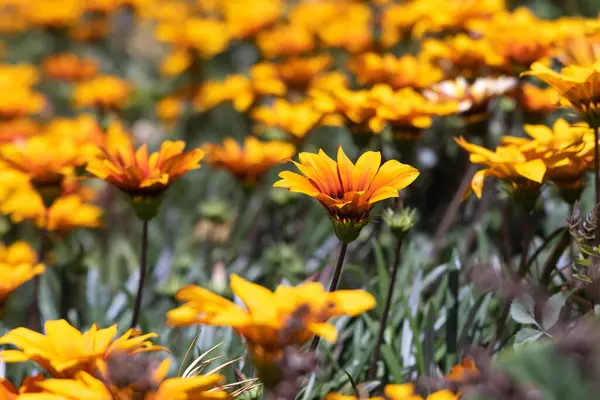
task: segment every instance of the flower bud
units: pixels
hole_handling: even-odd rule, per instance
[[[399,239],[403,238],[413,227],[417,220],[416,210],[405,206],[404,208],[395,210],[391,209],[386,209],[384,212],[382,217],[385,222],[390,228],[391,232]]]

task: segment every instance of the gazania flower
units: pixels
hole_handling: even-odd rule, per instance
[[[277,99],[271,107],[265,106],[260,106],[255,108],[251,115],[254,120],[260,123],[265,127],[274,127],[292,135],[294,142],[302,142],[312,130],[320,126],[324,113],[317,109],[314,103],[307,101],[300,103],[291,103],[283,99]]]
[[[141,352],[158,351],[165,351],[163,347],[154,345],[148,340],[159,335],[152,333],[142,335],[137,331],[132,329],[116,339],[117,325],[104,329],[99,329],[95,324],[88,330],[82,333],[72,326],[67,321],[62,320],[46,321],[44,327],[45,335],[22,327],[13,329],[0,338],[0,344],[8,344],[18,347],[20,350],[2,350],[0,354],[4,362],[10,363],[30,361],[36,362],[54,378],[72,378],[78,371],[83,371],[93,374],[97,371],[97,360],[103,360],[112,355],[120,353],[136,354]]]
[[[283,2],[280,0],[230,0],[224,3],[224,15],[228,30],[233,38],[242,40],[253,37],[265,28],[276,22],[280,17],[283,10]]]
[[[413,182],[419,176],[419,171],[411,166],[399,162],[395,160],[390,160],[381,165],[381,154],[377,152],[365,152],[354,165],[345,154],[343,148],[338,147],[337,162],[333,160],[321,150],[316,154],[303,152],[299,154],[299,162],[293,162],[302,174],[286,171],[279,173],[280,180],[275,183],[274,187],[286,188],[294,192],[303,193],[318,200],[327,210],[335,228],[336,233],[342,242],[350,242],[356,239],[360,230],[368,221],[370,211],[375,203],[390,198],[399,197],[399,191]]]
[[[488,40],[481,38],[473,38],[466,34],[458,34],[458,35],[441,40],[430,38],[425,39],[422,43],[420,57],[438,66],[444,71],[448,78],[463,76],[469,78],[475,78],[483,75],[487,70],[498,71],[503,69],[505,65],[505,61],[504,57],[496,52],[492,45]]]
[[[74,89],[73,96],[76,107],[81,108],[92,108],[94,107],[108,109],[121,109],[126,105],[133,90],[131,84],[115,76],[99,76],[88,81],[79,83]]]
[[[600,126],[600,81],[600,62],[589,66],[581,66],[573,65],[565,67],[558,73],[550,69],[541,63],[537,62],[531,66],[531,70],[523,74],[526,75],[532,75],[544,81],[556,89],[562,97],[563,104],[574,109],[593,127]]]
[[[0,148],[0,159],[16,170],[26,174],[35,187],[52,187],[59,186],[65,176],[73,174],[75,168],[82,165],[87,161],[84,149],[68,138],[63,138],[56,136],[44,135],[32,137],[25,141],[6,144]]]
[[[222,146],[214,144],[208,144],[204,146],[207,156],[207,161],[215,167],[227,170],[237,179],[245,185],[253,186],[262,175],[270,168],[295,155],[295,147],[288,143],[277,141],[263,142],[251,136],[246,138],[243,148],[234,139],[228,138],[225,139]]]
[[[173,22],[166,22],[159,24],[156,30],[156,36],[158,40],[172,44],[177,47],[193,50],[200,56],[204,58],[210,58],[220,53],[225,50],[229,42],[229,36],[227,26],[223,23],[217,20],[205,18],[189,17],[183,21]]]
[[[351,53],[359,53],[368,49],[371,45],[372,38],[371,27],[372,13],[370,7],[366,4],[362,4],[357,2],[337,3],[338,10],[332,18],[322,25],[318,27],[317,34],[321,40],[327,47],[343,49]],[[352,29],[347,28],[352,25]]]
[[[560,95],[553,87],[544,88],[540,88],[527,82],[519,87],[517,94],[517,101],[523,110],[532,114],[545,115],[549,114],[558,108],[559,98],[560,100]]]
[[[22,241],[18,241],[9,246],[0,243],[0,273],[3,278],[0,282],[0,314],[1,312],[2,304],[6,301],[7,297],[17,288],[26,282],[43,273],[45,269],[44,265],[37,263],[37,257],[35,252],[30,245]]]
[[[24,64],[19,64],[15,65],[9,64],[0,64],[0,87],[10,86],[31,88],[39,79],[39,74],[35,66]]]
[[[156,113],[159,118],[163,122],[168,125],[172,125],[180,118],[183,113],[184,105],[184,100],[180,97],[175,95],[171,95],[163,98],[157,103],[156,108]]]
[[[26,18],[31,24],[42,27],[52,28],[67,27],[73,24],[84,13],[83,4],[77,0],[34,0],[26,2],[25,11]]]
[[[419,395],[414,393],[414,386],[411,384],[391,384],[384,387],[385,396],[371,398],[370,400],[458,400],[459,396],[448,390],[442,390],[432,393],[425,398]],[[325,398],[325,400],[358,400],[357,397],[350,395],[343,395],[339,393],[330,393]]]
[[[27,87],[8,84],[4,85],[0,84],[0,90],[2,90],[2,94],[0,96],[0,118],[7,120],[15,119],[37,114],[42,110],[45,104],[45,100],[44,96]]]
[[[195,149],[184,153],[185,142],[181,141],[165,141],[158,152],[149,155],[147,145],[143,145],[136,152],[132,143],[124,144],[118,148],[110,149],[102,146],[104,157],[92,160],[87,167],[87,172],[114,185],[129,196],[136,212],[140,218],[147,220],[152,218],[156,215],[162,196],[171,184],[190,171],[201,167],[199,163],[204,156],[204,149]]]
[[[443,79],[444,74],[441,69],[422,59],[408,54],[398,58],[390,54],[380,55],[376,53],[365,53],[356,57],[349,65],[350,70],[355,73],[359,84],[364,85],[370,85],[380,83],[387,84],[396,90],[406,87],[412,87],[418,89],[425,88]]]
[[[510,184],[515,191],[531,189],[537,191],[543,181],[547,168],[543,159],[538,156],[529,158],[516,145],[498,146],[495,152],[483,147],[467,142],[463,137],[455,139],[458,144],[470,153],[470,159],[471,163],[486,165],[488,168],[478,171],[472,179],[471,187],[477,197],[481,198],[484,181],[487,176],[494,176]]]
[[[176,76],[188,70],[193,63],[194,59],[193,55],[189,49],[185,48],[174,48],[163,60],[161,64],[160,69],[161,73],[166,76]]]
[[[593,35],[586,35],[582,34],[574,37],[569,37],[563,41],[565,42],[557,45],[553,55],[561,64],[565,66],[572,65],[587,66],[595,64],[600,58],[600,32]],[[577,24],[581,26],[584,21],[578,21]]]
[[[314,46],[314,35],[305,28],[298,25],[291,24],[278,26],[268,31],[261,32],[257,38],[257,44],[262,53],[269,58],[297,56],[307,53],[313,50]]]
[[[193,101],[195,109],[200,112],[208,110],[219,104],[227,102],[231,102],[236,110],[240,112],[244,112],[254,103],[255,95],[250,79],[241,75],[231,75],[222,81],[211,81],[205,82],[199,90]]]
[[[273,292],[256,284],[249,282],[234,274],[231,278],[231,287],[236,296],[240,298],[246,309],[205,289],[195,286],[184,287],[177,294],[177,299],[186,303],[178,308],[170,311],[167,315],[168,324],[176,326],[185,326],[199,324],[222,326],[230,326],[246,339],[250,352],[256,364],[268,364],[278,360],[286,346],[305,344],[314,334],[334,342],[337,336],[335,328],[328,320],[335,316],[348,315],[354,316],[375,307],[375,300],[369,293],[358,290],[342,290],[334,292],[326,292],[321,284],[313,282],[296,287],[280,286]]]
[[[144,400],[180,399],[197,400],[227,400],[230,396],[224,391],[217,390],[224,380],[223,376],[215,374],[194,376],[189,378],[176,378],[164,379],[168,368],[168,362],[158,367],[150,377],[139,377],[149,381],[135,382],[139,384],[130,388],[125,388],[109,384],[83,371],[77,373],[73,379],[49,379],[39,383],[38,386],[45,390],[43,395],[53,399],[78,400],[84,396],[87,400],[131,399],[141,395]],[[146,387],[136,387],[145,383]],[[29,397],[24,396],[24,400]]]
[[[98,66],[95,61],[78,57],[74,54],[67,53],[65,54],[59,54],[51,56],[43,60],[42,66],[45,73],[48,77],[69,82],[77,82],[93,78],[98,73]]]
[[[464,357],[460,365],[456,365],[452,367],[449,373],[445,378],[451,381],[462,381],[466,378],[479,375],[479,371],[476,366],[473,357]]]
[[[517,79],[507,76],[495,78],[478,78],[471,85],[462,76],[452,81],[445,81],[435,85],[423,92],[423,94],[426,98],[435,103],[441,103],[453,101],[459,103],[459,112],[463,115],[475,119],[479,118],[487,113],[489,104],[492,100],[509,92],[517,87]]]
[[[20,387],[16,388],[10,381],[5,378],[0,378],[0,398],[4,400],[12,400],[21,399],[24,394],[31,393],[39,393],[44,390],[36,385],[45,379],[43,375],[39,374],[34,376],[26,377],[22,382]]]
[[[308,87],[313,79],[326,71],[333,64],[333,59],[328,54],[305,58],[292,58],[276,64],[274,66],[277,72],[279,79],[289,88],[298,90],[302,90]],[[257,76],[255,71],[255,77]]]
[[[22,141],[32,136],[38,135],[40,132],[40,126],[35,122],[29,119],[24,118],[22,119],[17,119],[0,122],[0,145],[12,142]]]

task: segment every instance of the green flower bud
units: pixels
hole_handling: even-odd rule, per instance
[[[414,226],[417,220],[416,210],[406,207],[396,210],[392,209],[386,209],[384,212],[382,217],[385,222],[390,228],[391,232],[398,238],[403,238]]]

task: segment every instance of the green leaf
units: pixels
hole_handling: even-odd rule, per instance
[[[517,322],[523,324],[532,324],[538,326],[534,316],[534,302],[532,297],[528,294],[524,294],[517,298],[511,303],[510,314],[512,319]]]
[[[530,328],[523,328],[517,332],[515,336],[514,342],[515,346],[520,346],[526,343],[530,342],[535,341],[544,335],[544,332],[540,331]]]
[[[542,324],[544,329],[548,330],[554,326],[558,320],[560,313],[562,309],[565,304],[567,296],[562,293],[557,293],[550,297],[544,306],[543,311]]]

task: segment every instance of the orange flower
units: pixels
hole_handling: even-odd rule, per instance
[[[90,108],[95,107],[107,109],[121,109],[126,105],[133,89],[131,84],[115,76],[99,76],[88,81],[79,83],[75,88],[73,92],[73,96],[76,107],[81,108]]]
[[[560,94],[554,88],[550,87],[543,89],[528,83],[526,83],[520,86],[517,96],[517,101],[524,111],[537,114],[542,114],[544,115],[549,114],[557,109],[560,98]]]
[[[38,81],[38,75],[37,71],[33,66],[27,65],[10,65],[0,64],[0,103],[0,118],[7,120],[20,118],[39,113],[45,105],[45,98],[40,94],[32,90],[32,86]]]
[[[158,40],[191,50],[195,50],[202,58],[211,58],[225,50],[229,42],[229,36],[227,26],[221,21],[210,19],[194,17],[189,17],[182,21],[166,22],[159,24],[156,30],[156,36]]]
[[[445,378],[451,381],[462,381],[469,377],[479,375],[479,371],[476,366],[473,357],[464,357],[460,365],[456,365],[452,367],[449,373]]]
[[[291,135],[295,142],[302,142],[310,132],[321,124],[324,113],[317,109],[314,103],[307,101],[300,103],[291,103],[283,99],[277,99],[274,103],[272,107],[264,106],[259,106],[252,112],[251,117],[266,127],[272,127],[277,128]]]
[[[37,263],[37,257],[35,252],[30,245],[22,241],[18,241],[9,246],[0,243],[0,272],[2,279],[0,282],[0,315],[2,312],[1,308],[8,296],[17,288],[26,282],[41,274],[45,271],[44,265]]]
[[[78,18],[82,16],[84,10],[83,3],[77,0],[32,0],[25,2],[25,13],[26,17],[31,24],[44,27],[61,27],[70,26],[75,23]]]
[[[198,286],[186,286],[177,292],[177,299],[186,303],[167,313],[168,325],[183,326],[202,324],[217,326],[230,326],[245,338],[254,361],[259,366],[277,361],[287,346],[301,345],[305,343],[315,334],[329,341],[335,341],[337,337],[336,329],[328,320],[336,316],[347,315],[355,316],[374,307],[375,299],[369,293],[359,290],[340,290],[333,292],[327,292],[320,283],[313,282],[294,287],[280,286],[273,292],[261,286],[245,280],[237,275],[233,274],[230,281],[231,289],[246,307],[246,309],[218,295]]]
[[[228,138],[225,139],[222,146],[214,144],[208,144],[204,146],[207,154],[207,161],[215,167],[227,170],[237,179],[245,185],[254,186],[259,178],[270,168],[295,155],[295,147],[288,143],[277,141],[264,142],[260,141],[254,137],[250,136],[245,139],[243,148],[234,139]]]
[[[171,184],[188,172],[201,167],[199,163],[204,156],[204,149],[195,149],[184,153],[185,142],[181,141],[165,141],[158,152],[149,155],[147,145],[143,145],[136,151],[131,143],[124,144],[114,149],[103,147],[104,157],[90,161],[87,167],[87,171],[99,178],[111,183],[128,195],[136,212],[140,218],[147,220],[152,218],[156,215],[163,195]]]
[[[369,5],[356,2],[346,2],[342,3],[338,3],[338,9],[333,18],[317,28],[317,34],[324,44],[329,47],[340,48],[344,49],[351,53],[358,53],[367,50],[371,45],[371,27],[372,13]],[[352,26],[352,30],[347,28]]]
[[[297,56],[307,53],[313,50],[314,46],[314,35],[302,26],[290,24],[291,25],[280,25],[268,31],[262,32],[257,36],[257,44],[262,53],[269,58]]]
[[[312,80],[327,70],[333,63],[332,56],[324,54],[308,58],[293,58],[274,65],[280,80],[284,82],[290,89],[302,90],[309,86]]]
[[[304,152],[299,154],[299,163],[293,162],[303,175],[288,171],[279,173],[280,180],[275,183],[274,187],[286,188],[291,191],[306,194],[316,199],[326,208],[333,223],[338,237],[346,243],[355,240],[360,230],[368,221],[370,211],[375,203],[390,198],[399,197],[399,191],[412,183],[419,176],[419,171],[411,166],[399,162],[395,160],[390,160],[381,165],[381,154],[377,152],[365,152],[354,165],[348,158],[341,147],[338,147],[337,162],[328,157],[321,149],[318,154]]]
[[[443,71],[420,58],[408,54],[398,58],[389,53],[382,56],[376,53],[365,53],[356,57],[349,65],[350,70],[357,75],[358,83],[362,85],[382,83],[390,85],[393,89],[397,90],[406,87],[412,87],[418,89],[425,88],[440,81],[444,76]]]
[[[280,0],[229,0],[224,3],[224,15],[228,30],[233,38],[238,39],[248,39],[255,36],[258,32],[274,23],[279,19],[283,9],[283,2]]]
[[[139,331],[131,329],[121,336],[115,339],[117,332],[117,324],[105,329],[99,329],[95,324],[87,331],[82,333],[72,326],[67,321],[62,320],[46,321],[44,328],[45,335],[22,327],[13,329],[0,338],[0,344],[9,344],[20,348],[20,350],[6,350],[0,351],[0,357],[7,363],[16,363],[28,361],[35,361],[53,377],[58,378],[70,378],[80,371],[84,371],[93,374],[97,371],[97,360],[103,360],[112,355],[120,353],[135,354],[143,352],[165,351],[163,347],[154,345],[148,340],[159,335],[152,333],[141,335]]]
[[[159,118],[163,122],[168,125],[173,125],[177,120],[182,115],[184,106],[183,99],[178,96],[172,95],[163,98],[157,103],[156,108],[156,113]]]
[[[22,381],[21,385],[18,390],[10,381],[5,378],[0,378],[0,399],[5,400],[13,400],[22,399],[24,394],[29,393],[39,393],[44,389],[38,388],[38,383],[42,382],[46,378],[40,374],[33,376],[27,377]]]
[[[224,81],[209,81],[204,83],[196,95],[193,102],[196,110],[201,112],[212,108],[219,104],[226,102],[231,102],[236,110],[243,112],[247,110],[253,103],[255,99],[255,94],[250,79],[241,75],[229,75]]]
[[[37,123],[29,119],[16,119],[0,122],[0,145],[12,142],[20,141],[36,135],[40,133],[40,128]]]
[[[73,54],[67,53],[65,54],[59,54],[48,57],[43,60],[42,66],[46,75],[52,78],[72,82],[77,82],[93,78],[98,73],[98,65],[94,60],[81,58]]]

